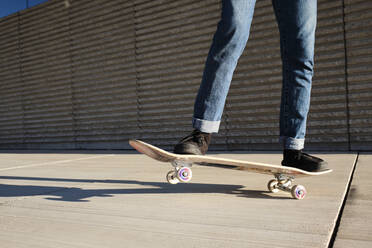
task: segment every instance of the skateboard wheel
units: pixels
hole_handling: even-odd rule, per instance
[[[192,172],[190,168],[186,167],[184,167],[180,168],[177,172],[177,177],[181,182],[185,182],[185,183],[190,181],[192,177]]]
[[[304,199],[307,193],[305,187],[301,185],[294,185],[291,190],[291,193],[293,197],[294,198],[299,200]]]
[[[172,184],[176,184],[179,183],[179,179],[176,176],[175,172],[173,171],[169,171],[166,176],[166,178],[168,182],[168,183]]]
[[[278,187],[277,189],[278,181],[275,179],[273,179],[269,181],[267,186],[269,191],[273,193],[275,193],[279,191]]]

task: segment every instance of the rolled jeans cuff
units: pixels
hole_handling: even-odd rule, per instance
[[[194,118],[193,118],[192,122],[193,126],[193,128],[197,129],[202,132],[209,133],[217,133],[219,129],[220,123],[220,121],[211,121]]]
[[[281,144],[282,144],[284,149],[300,150],[304,148],[304,145],[305,139],[298,139],[290,137],[282,136],[281,136],[279,140]]]

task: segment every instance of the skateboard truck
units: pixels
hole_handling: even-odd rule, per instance
[[[305,198],[307,192],[306,191],[305,187],[301,185],[293,185],[292,187],[292,183],[294,179],[294,177],[283,174],[275,174],[275,179],[270,180],[267,185],[270,192],[275,193],[279,191],[279,190],[283,191],[290,192],[293,198],[300,200],[304,198]]]

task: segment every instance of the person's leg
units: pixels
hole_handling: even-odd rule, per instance
[[[255,0],[222,0],[222,10],[221,19],[218,24],[217,30],[214,35],[213,41],[207,58],[204,71],[201,85],[194,105],[193,126],[194,128],[203,132],[210,133],[218,132],[220,122],[226,99],[234,71],[236,67],[238,60],[244,49],[249,36],[250,28],[254,12]]]
[[[282,164],[286,166],[291,166],[310,171],[317,171],[325,168],[326,162],[318,158],[302,152],[304,145],[306,130],[306,124],[310,103],[310,97],[313,72],[314,58],[315,33],[317,17],[317,0],[272,0],[280,32],[280,38],[283,78],[282,92],[280,114],[280,140],[283,144],[284,151]]]
[[[306,124],[310,101],[310,96],[313,72],[315,35],[317,12],[317,0],[272,0],[280,32],[280,37],[283,77],[282,93],[280,113],[280,139],[283,144],[285,149],[294,149],[298,150],[303,149],[306,130]]]
[[[194,130],[191,134],[182,139],[174,148],[174,153],[191,154],[205,154],[208,148],[211,138],[211,133],[218,133],[221,118],[232,77],[238,61],[246,45],[248,38],[255,5],[255,0],[222,0],[222,10],[221,19],[218,24],[206,62],[202,80],[194,106],[193,124]]]

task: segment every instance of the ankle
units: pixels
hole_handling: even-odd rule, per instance
[[[302,150],[286,149],[284,149],[283,152],[283,159],[286,160],[299,160],[301,158]]]

